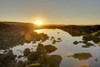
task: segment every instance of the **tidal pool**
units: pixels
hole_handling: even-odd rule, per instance
[[[43,42],[41,41],[36,41],[36,43],[30,42],[32,43],[24,43],[24,45],[21,45],[21,44],[10,48],[10,50],[12,50],[15,56],[16,55],[17,55],[16,60],[19,61],[21,60],[22,61],[28,60],[26,59],[28,58],[23,56],[23,51],[27,48],[28,48],[32,51],[36,51],[38,44],[40,43],[44,45],[52,45],[56,47],[57,49],[51,53],[48,54],[51,55],[58,55],[62,57],[62,59],[59,67],[80,67],[84,66],[91,67],[100,67],[100,47],[97,45],[99,44],[97,44],[92,41],[88,41],[88,43],[92,43],[93,45],[94,46],[85,47],[81,47],[87,44],[81,42],[84,40],[82,40],[83,35],[79,36],[73,36],[67,32],[60,29],[37,29],[39,30],[34,30],[32,31],[39,33],[37,34],[43,33],[48,35],[49,37],[50,38]],[[24,57],[18,58],[18,56],[19,56],[21,55]],[[0,52],[1,54],[3,50],[1,50]],[[81,43],[77,43],[78,42],[79,42]],[[75,40],[76,42],[75,44]]]

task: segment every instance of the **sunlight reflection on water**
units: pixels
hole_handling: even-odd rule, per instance
[[[36,31],[39,35],[39,33],[43,33],[43,30],[41,29],[37,30],[34,30],[35,33]]]
[[[52,55],[58,55],[62,57],[62,61],[60,65],[60,67],[79,67],[84,64],[86,65],[90,65],[94,66],[96,64],[100,65],[99,62],[94,62],[95,58],[96,58],[100,59],[99,54],[100,56],[100,52],[98,51],[100,51],[98,46],[89,48],[82,48],[82,45],[85,45],[82,43],[80,43],[76,45],[73,44],[74,41],[82,41],[82,36],[74,36],[74,37],[67,32],[64,31],[59,29],[41,29],[37,30],[33,30],[39,34],[40,33],[42,33],[47,34],[50,38],[44,42],[41,43],[44,45],[52,45],[56,47],[57,49],[57,50],[49,54]],[[24,45],[19,45],[10,49],[13,50],[13,53],[18,56],[19,55],[23,55],[23,50],[24,52],[25,48],[28,48],[32,51],[36,51],[36,49],[39,42],[40,44],[40,41],[37,41],[37,42],[33,44],[32,42],[27,44],[28,43],[24,43]],[[24,61],[28,59],[24,58],[26,59],[22,58],[18,59],[17,57],[17,60],[22,60]],[[74,55],[71,57],[66,57],[69,55]],[[84,54],[87,55],[86,57],[84,57]],[[92,43],[93,43],[93,41],[89,41]],[[81,57],[78,55],[82,55]],[[97,45],[96,43],[95,45]],[[89,55],[91,56],[87,56]],[[81,59],[83,60],[80,60]]]

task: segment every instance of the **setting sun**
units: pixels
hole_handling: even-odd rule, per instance
[[[39,20],[37,21],[33,24],[39,25],[43,25],[43,22]]]

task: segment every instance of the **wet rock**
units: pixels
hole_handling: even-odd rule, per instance
[[[91,57],[93,56],[89,53],[75,53],[77,54],[66,56],[68,57],[72,57],[76,58],[80,60],[86,60],[90,58]]]
[[[47,40],[48,38],[49,40],[49,36],[47,34],[41,33],[39,35],[42,41],[43,42]]]
[[[42,58],[40,60],[40,64],[44,67],[59,67],[60,64],[62,59],[61,56],[57,55],[47,55],[44,57],[43,55]]]
[[[79,43],[82,43],[84,41],[79,41]]]
[[[43,54],[47,54],[46,50],[44,45],[39,43],[37,47],[36,52],[38,52],[41,56]]]
[[[84,43],[86,44],[81,47],[88,48],[91,46],[94,46],[94,44],[90,43],[86,42],[88,43]]]
[[[87,34],[83,35],[83,40],[89,41],[93,38],[91,34]]]
[[[17,57],[20,58],[24,56],[20,55]]]
[[[52,44],[56,44],[56,42],[58,41],[54,40],[53,39]]]
[[[81,42],[86,44],[88,41],[84,40]]]
[[[33,63],[32,61],[28,60],[27,60],[23,62],[22,67],[26,67],[24,66],[29,65]]]
[[[30,53],[30,49],[28,48],[26,48],[23,53],[24,53],[24,56],[28,56]]]
[[[51,36],[51,40],[55,39],[55,37],[53,36]]]
[[[18,67],[23,67],[23,61],[18,61],[17,66]]]
[[[33,41],[33,43],[36,43],[36,41],[40,41],[41,38],[40,37],[38,33],[34,32],[32,32],[31,35],[31,41]]]
[[[79,43],[76,41],[74,41],[73,44],[77,45]]]
[[[58,38],[57,42],[61,42],[62,41],[61,38]]]
[[[6,67],[11,63],[14,61],[15,61],[15,57],[16,57],[12,52],[12,50],[11,50],[6,54],[4,54],[0,55],[0,67],[4,67],[2,66]]]
[[[47,53],[50,53],[56,50],[57,48],[55,46],[51,45],[47,45],[45,46]]]
[[[27,60],[22,63],[22,67],[26,67],[24,66],[29,65],[33,63],[32,61],[28,60]]]
[[[61,41],[61,38],[59,38],[57,39]]]
[[[39,59],[40,58],[40,54],[37,52],[31,52],[28,56],[28,60],[35,61]]]

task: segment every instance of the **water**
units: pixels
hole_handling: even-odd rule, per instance
[[[44,45],[52,45],[56,47],[57,49],[57,50],[49,54],[52,55],[58,55],[62,57],[62,60],[60,64],[60,67],[79,67],[83,65],[94,67],[100,67],[100,47],[92,41],[89,41],[89,42],[94,44],[96,46],[92,46],[88,48],[83,48],[82,46],[86,44],[82,43],[78,43],[77,45],[73,44],[74,41],[82,41],[82,37],[84,36],[73,36],[69,34],[69,33],[59,29],[41,29],[37,30],[33,30],[39,34],[40,33],[42,33],[47,34],[50,38],[44,42],[41,43]],[[32,51],[36,51],[36,49],[38,45],[38,43],[42,42],[41,41],[37,41],[37,42],[33,44],[32,42],[30,43],[24,43],[24,45],[21,45],[21,44],[11,48],[9,49],[13,50],[13,53],[18,56],[21,55],[23,55],[23,51],[27,48],[28,48]],[[16,58],[17,61],[22,60],[20,61],[24,61],[28,59],[25,57],[21,57],[23,58]],[[80,56],[76,56],[75,54],[80,54],[81,52],[81,55]],[[73,55],[74,53],[74,56],[70,57],[67,56],[72,55]],[[54,40],[57,42],[53,43],[53,41]],[[85,53],[85,57],[84,55]],[[77,57],[74,57],[75,56]]]

